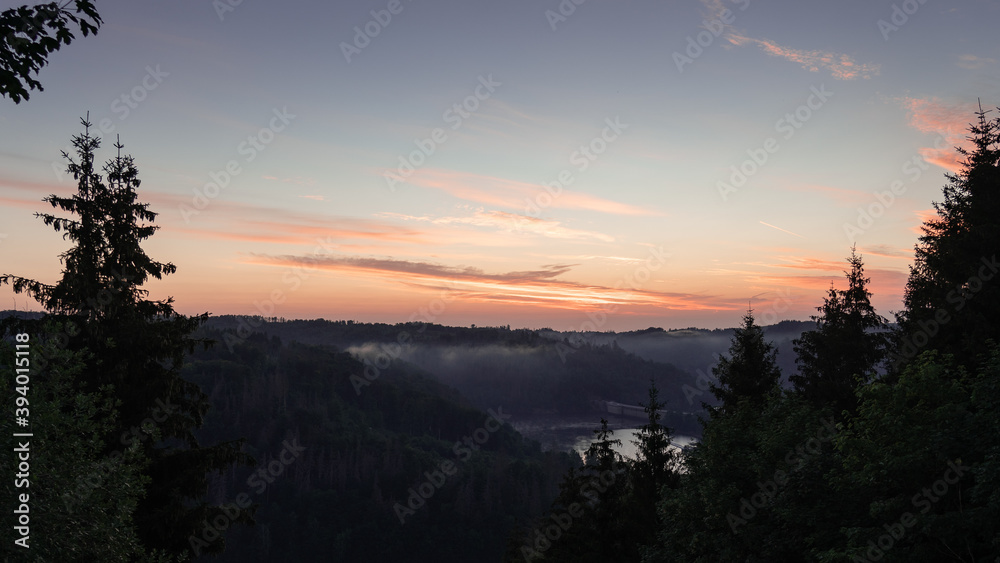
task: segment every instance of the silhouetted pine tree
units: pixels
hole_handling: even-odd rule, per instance
[[[734,411],[740,398],[746,398],[755,403],[762,403],[769,392],[777,386],[780,380],[780,370],[776,363],[777,351],[771,343],[765,341],[762,328],[756,324],[751,308],[743,318],[743,326],[737,328],[729,351],[729,357],[720,357],[719,361],[712,371],[718,382],[710,384],[710,390],[721,403],[718,407],[704,405],[713,418]]]
[[[185,355],[201,342],[189,336],[208,316],[187,317],[174,312],[171,299],[151,301],[141,286],[150,278],[158,279],[177,270],[173,264],[151,261],[139,244],[157,231],[152,223],[156,215],[136,199],[139,181],[132,157],[121,155],[122,144],[115,144],[119,154],[104,166],[107,181],[95,170],[94,159],[101,140],[89,135],[90,123],[84,119],[85,133],[72,138],[79,162],[63,154],[70,162],[68,169],[78,183],[78,192],[70,197],[49,196],[43,200],[77,218],[64,218],[49,214],[35,214],[75,244],[60,256],[64,266],[61,280],[54,286],[12,275],[0,275],[0,283],[10,283],[17,293],[26,293],[41,303],[51,317],[68,319],[81,329],[68,345],[74,349],[89,349],[93,359],[79,375],[85,390],[94,391],[111,384],[119,407],[118,428],[106,436],[105,453],[120,450],[136,442],[141,443],[150,482],[134,516],[140,539],[146,547],[180,554],[191,548],[191,536],[201,539],[205,522],[222,513],[221,508],[204,503],[208,473],[225,471],[235,463],[252,463],[252,459],[241,451],[242,440],[202,448],[194,436],[210,406],[202,389],[178,376]],[[220,532],[198,546],[205,553],[220,552],[224,546],[224,534]],[[154,440],[142,424],[152,420],[160,440]],[[239,522],[253,521],[246,510],[234,518]]]
[[[675,452],[671,447],[672,441],[672,430],[659,422],[661,416],[659,412],[666,405],[658,399],[659,393],[654,381],[651,381],[648,393],[649,401],[644,407],[648,421],[642,426],[637,434],[637,440],[633,441],[637,448],[637,458],[633,464],[632,475],[640,496],[646,493],[656,495],[662,485],[676,485],[676,469],[677,462]]]
[[[654,545],[659,527],[657,504],[661,496],[661,488],[677,488],[679,479],[677,454],[671,447],[672,441],[672,430],[661,423],[659,410],[666,405],[659,401],[657,388],[652,380],[648,393],[649,401],[644,406],[648,421],[642,426],[633,442],[637,448],[636,459],[631,462],[629,473],[630,486],[625,508],[628,521],[625,531],[627,535],[629,548],[626,553],[635,556],[626,560],[640,560],[642,547]]]
[[[599,470],[616,470],[622,462],[621,456],[614,449],[615,446],[621,446],[621,440],[611,438],[615,432],[608,428],[608,420],[602,417],[600,421],[601,425],[599,429],[592,430],[596,439],[591,444],[586,452],[586,464],[595,466]]]
[[[1000,250],[1000,118],[990,120],[980,106],[977,124],[970,126],[973,150],[955,149],[965,157],[961,172],[945,175],[949,182],[943,189],[944,201],[933,203],[938,215],[924,223],[905,291],[904,310],[896,316],[899,326],[897,355],[893,359],[893,367],[898,368],[925,349],[937,349],[954,355],[972,366],[986,339],[1000,340],[996,320],[1000,315],[1000,264],[998,254]]]
[[[848,261],[852,270],[845,272],[849,287],[842,291],[831,287],[823,305],[816,309],[823,314],[811,317],[817,324],[816,330],[807,332],[793,342],[799,374],[789,376],[797,392],[817,406],[828,405],[839,415],[843,411],[854,412],[856,404],[855,390],[860,383],[867,381],[885,359],[887,343],[886,320],[876,313],[870,301],[871,295],[867,288],[870,279],[865,277],[862,259],[853,247]]]

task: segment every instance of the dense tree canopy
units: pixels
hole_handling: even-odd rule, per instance
[[[945,175],[948,181],[943,190],[943,201],[933,203],[937,214],[923,225],[905,292],[905,308],[898,316],[899,342],[892,364],[897,368],[926,349],[935,349],[952,353],[971,365],[982,351],[982,343],[987,339],[1000,339],[997,320],[1000,316],[1000,255],[1000,116],[989,120],[987,111],[979,110],[976,124],[970,126],[972,149],[957,148],[964,160],[961,172]]]
[[[70,351],[62,347],[61,337],[67,330],[66,324],[46,323],[40,332],[22,333],[31,352],[26,385],[16,385],[12,378],[3,377],[0,395],[4,404],[13,404],[20,396],[30,412],[31,427],[18,429],[11,417],[0,417],[0,431],[6,451],[14,451],[27,442],[30,467],[26,480],[18,486],[15,479],[3,479],[0,489],[3,499],[17,499],[24,493],[31,532],[26,541],[28,548],[13,547],[8,536],[0,552],[14,552],[4,561],[122,562],[169,562],[174,558],[146,552],[139,540],[134,521],[134,513],[149,481],[142,473],[146,463],[138,446],[121,448],[112,455],[104,455],[105,437],[116,428],[116,404],[110,387],[86,392],[78,380],[91,356],[87,350]],[[13,366],[4,363],[15,355],[8,344],[0,339],[0,370],[13,372]],[[5,530],[14,530],[17,515],[6,509],[0,519]],[[29,439],[13,437],[15,432],[33,431]]]
[[[858,385],[869,380],[879,369],[886,356],[887,338],[887,321],[876,312],[870,301],[871,295],[868,286],[870,279],[865,276],[862,259],[853,249],[848,261],[851,270],[846,273],[848,288],[844,290],[831,288],[822,306],[816,308],[823,314],[811,318],[816,322],[816,330],[804,333],[794,344],[799,373],[791,375],[789,379],[799,393],[817,405],[829,405],[837,415],[845,410],[853,412],[856,405],[855,390]]]
[[[84,133],[73,138],[77,161],[69,157],[68,170],[77,182],[79,190],[71,197],[48,196],[45,201],[70,215],[37,214],[45,223],[75,244],[60,256],[64,266],[61,279],[53,285],[9,274],[0,275],[0,283],[10,283],[16,292],[24,292],[38,301],[53,318],[72,321],[80,330],[67,341],[70,348],[90,351],[90,360],[78,376],[84,389],[92,391],[111,386],[120,412],[116,429],[106,437],[106,453],[138,441],[149,463],[145,470],[151,480],[135,514],[140,537],[145,546],[180,554],[189,548],[189,538],[207,520],[221,513],[221,508],[204,503],[208,472],[224,470],[236,462],[250,462],[237,441],[202,448],[193,432],[200,426],[209,407],[207,396],[194,384],[178,376],[185,357],[199,342],[189,336],[208,316],[188,317],[175,313],[171,300],[149,301],[143,283],[175,272],[173,264],[154,261],[142,250],[141,243],[155,233],[155,214],[137,200],[138,173],[132,158],[121,154],[122,144],[116,144],[119,153],[105,164],[103,176],[95,169],[95,153],[101,141],[89,134],[90,123],[83,119]],[[222,550],[224,536],[220,536],[203,549],[208,552]],[[152,421],[158,439],[152,438],[148,426]],[[240,520],[249,521],[246,512]]]
[[[48,61],[48,55],[75,39],[72,28],[77,27],[84,36],[96,33],[103,22],[91,0],[67,0],[61,3],[51,2],[34,6],[23,6],[0,11],[0,96],[10,97],[15,103],[29,99],[31,90],[44,90],[40,82],[34,77]]]
[[[709,409],[713,415],[733,412],[740,398],[746,398],[759,404],[763,401],[766,395],[774,390],[779,383],[781,374],[776,362],[776,351],[771,343],[765,340],[762,328],[756,323],[751,309],[744,315],[742,326],[737,329],[732,341],[728,357],[721,357],[712,371],[717,380],[709,389],[722,404],[718,407]]]
[[[814,561],[821,562],[996,562],[1000,558],[1000,348],[995,343],[1000,333],[1000,290],[993,280],[1000,243],[1000,120],[988,120],[981,110],[972,129],[974,149],[959,152],[966,157],[964,171],[950,176],[936,217],[925,224],[907,286],[896,338],[887,338],[886,321],[874,311],[861,258],[852,251],[847,290],[831,289],[819,310],[814,331],[804,333],[795,343],[799,372],[789,378],[795,389],[781,389],[773,352],[749,312],[733,339],[729,357],[721,359],[714,372],[719,382],[711,390],[722,403],[705,422],[700,442],[684,454],[677,486],[660,488],[655,539],[641,550],[645,563]],[[879,367],[888,356],[892,362],[887,374]],[[638,561],[628,557],[608,560]]]

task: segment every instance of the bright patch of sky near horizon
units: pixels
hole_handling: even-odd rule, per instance
[[[111,158],[116,133],[136,160],[142,181],[140,199],[150,202],[161,230],[144,245],[151,258],[176,263],[179,273],[147,285],[155,299],[173,295],[178,311],[395,322],[413,319],[443,323],[611,330],[735,326],[750,302],[763,321],[809,318],[832,283],[842,288],[845,259],[855,242],[871,277],[875,304],[886,317],[899,308],[918,227],[937,199],[980,97],[985,108],[1000,105],[1000,47],[995,32],[1000,5],[986,0],[822,3],[709,0],[662,3],[645,0],[466,2],[436,0],[329,4],[248,0],[219,16],[219,2],[101,0],[102,30],[54,53],[39,78],[46,89],[19,105],[0,101],[0,271],[55,283],[66,241],[31,215],[50,208],[39,199],[76,190],[60,158],[86,111],[105,141],[99,159]],[[37,309],[38,305],[3,288],[1,308]],[[881,214],[875,192],[887,192],[896,180],[901,191]],[[239,170],[212,199],[197,198],[227,173]],[[876,218],[859,224],[859,209],[875,205]],[[397,12],[386,25],[374,22],[373,10],[384,20],[390,4]],[[346,60],[344,44],[360,45]],[[359,38],[355,27],[378,34]]]

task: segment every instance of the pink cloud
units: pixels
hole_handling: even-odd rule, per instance
[[[954,146],[970,147],[966,138],[970,122],[974,120],[976,108],[970,104],[957,104],[945,102],[935,97],[929,98],[902,98],[900,102],[909,115],[909,125],[921,132],[936,134],[937,138],[933,147],[921,147],[920,154],[928,162],[941,167],[953,173],[959,172],[963,166],[964,157],[955,151]]]
[[[750,44],[756,44],[767,54],[794,62],[811,72],[818,72],[823,69],[829,72],[833,78],[841,80],[867,79],[880,74],[880,65],[871,63],[857,63],[850,55],[817,50],[802,50],[782,46],[773,41],[765,39],[757,39],[733,33],[727,37],[732,44],[739,46]]]
[[[647,208],[617,202],[563,188],[552,196],[543,185],[477,174],[441,169],[418,169],[406,178],[407,182],[418,186],[440,190],[457,198],[493,206],[523,210],[531,209],[535,206],[594,211],[620,215],[645,216],[657,216],[663,214]]]
[[[574,265],[560,264],[543,266],[539,269],[491,274],[474,267],[457,267],[418,261],[352,256],[283,256],[253,255],[247,262],[257,264],[362,272],[379,278],[429,290],[447,290],[452,295],[470,303],[502,302],[522,304],[554,309],[587,310],[615,310],[619,307],[632,307],[682,311],[738,310],[745,306],[742,299],[729,299],[716,296],[677,292],[664,292],[589,284],[557,279],[571,271]]]
[[[884,245],[876,244],[878,245],[870,245],[858,250],[859,254],[866,255],[871,255],[894,258],[912,259],[914,256],[912,248],[901,249]]]
[[[972,54],[964,54],[959,56],[959,62],[957,63],[959,67],[969,70],[977,70],[989,66],[995,65],[997,61],[995,59],[987,57],[982,57]]]
[[[457,217],[440,217],[436,218],[411,216],[393,213],[384,213],[379,216],[397,218],[409,221],[416,221],[427,222],[437,225],[449,225],[456,224],[499,229],[509,232],[515,232],[540,235],[548,238],[563,239],[594,239],[606,242],[614,242],[614,237],[598,232],[577,230],[562,226],[561,222],[495,210],[489,212],[479,208],[471,216]]]

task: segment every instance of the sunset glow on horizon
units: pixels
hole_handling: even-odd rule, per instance
[[[359,320],[589,330],[736,326],[750,304],[763,324],[813,316],[832,283],[842,289],[852,244],[863,255],[875,306],[884,317],[899,309],[921,222],[932,215],[948,173],[956,173],[974,111],[1000,106],[1000,47],[990,24],[1000,20],[1000,4],[973,1],[913,3],[903,22],[889,2],[813,3],[706,0],[672,3],[551,0],[507,3],[375,1],[357,5],[255,2],[142,3],[101,0],[104,25],[96,37],[79,38],[53,55],[38,77],[46,89],[20,105],[0,98],[0,271],[55,284],[68,243],[33,214],[52,210],[41,198],[76,191],[62,158],[86,113],[103,142],[98,159],[112,158],[117,134],[140,171],[139,197],[157,213],[158,232],[143,245],[152,259],[176,264],[178,273],[146,285],[155,300],[173,296],[178,312]],[[0,309],[40,310],[39,304],[3,286]]]

